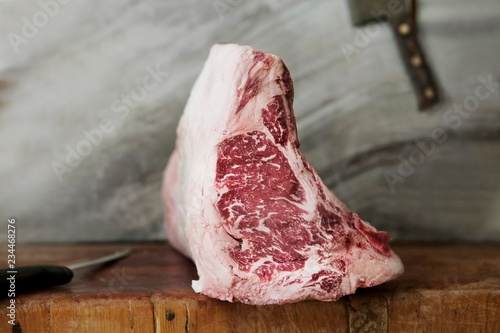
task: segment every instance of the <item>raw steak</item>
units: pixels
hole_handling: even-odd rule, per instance
[[[177,130],[176,147],[165,170],[163,193],[166,227],[171,244],[195,262],[200,278],[191,284],[195,291],[217,299],[254,304],[269,304],[294,302],[306,299],[335,300],[344,295],[354,293],[356,288],[373,286],[397,277],[403,273],[403,264],[388,246],[389,234],[378,231],[349,210],[322,182],[315,171],[300,152],[293,110],[293,87],[289,72],[281,59],[273,55],[255,50],[251,47],[227,44],[213,46],[203,69],[194,86]]]

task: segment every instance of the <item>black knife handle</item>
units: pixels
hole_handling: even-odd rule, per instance
[[[18,267],[14,269],[0,269],[0,276],[1,298],[6,297],[13,291],[17,295],[18,293],[56,286],[68,283],[73,279],[73,272],[68,268],[63,266],[49,265],[41,265],[37,266],[28,266]]]

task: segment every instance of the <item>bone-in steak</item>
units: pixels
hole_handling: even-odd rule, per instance
[[[389,234],[378,231],[349,210],[322,182],[315,171],[300,152],[293,110],[293,87],[289,72],[281,59],[273,55],[255,50],[251,47],[228,44],[213,46],[208,59],[194,86],[178,128],[176,146],[165,172],[163,192],[166,226],[171,244],[192,259],[197,266],[199,280],[193,282],[193,290],[218,299],[255,304],[267,304],[293,302],[306,299],[335,300],[344,295],[354,293],[356,288],[377,285],[403,274],[403,264],[388,246]]]

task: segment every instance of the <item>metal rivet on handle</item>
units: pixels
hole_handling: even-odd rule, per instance
[[[413,56],[412,56],[410,60],[411,64],[415,67],[419,67],[422,63],[422,59],[419,55],[415,55]]]
[[[434,96],[434,92],[432,88],[428,87],[424,89],[424,96],[428,99],[432,99]]]
[[[410,33],[411,29],[410,25],[407,23],[401,23],[398,28],[398,32],[402,35],[408,35]]]

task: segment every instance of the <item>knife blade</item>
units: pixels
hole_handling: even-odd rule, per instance
[[[113,262],[117,260],[122,259],[129,255],[131,251],[130,249],[123,249],[112,254],[95,259],[66,266],[54,265],[41,265],[23,266],[10,269],[0,269],[0,287],[3,291],[0,297],[5,297],[9,294],[9,290],[13,290],[14,294],[37,290],[67,284],[72,280],[74,275],[73,271],[84,268]]]

